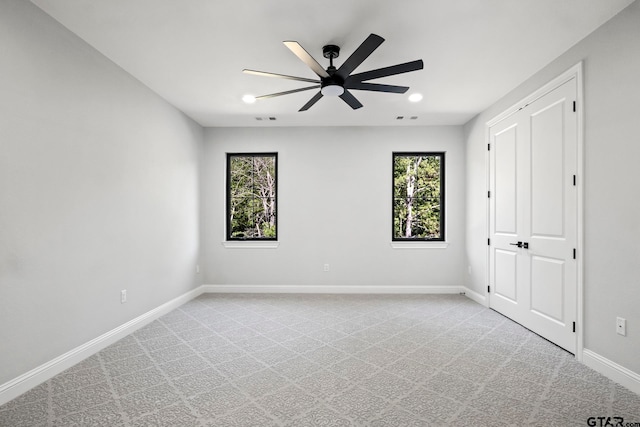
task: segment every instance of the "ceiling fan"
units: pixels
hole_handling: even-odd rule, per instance
[[[331,65],[325,70],[297,41],[285,41],[284,44],[318,76],[319,80],[260,71],[244,69],[244,73],[262,76],[281,78],[312,83],[316,85],[256,97],[255,100],[270,98],[315,89],[321,89],[298,111],[306,111],[324,96],[338,96],[352,108],[357,109],[363,106],[353,95],[349,90],[360,90],[393,93],[405,93],[410,87],[390,85],[367,82],[371,80],[423,69],[423,60],[418,60],[355,74],[351,74],[368,56],[384,42],[383,38],[375,34],[370,34],[365,40],[338,69],[333,64],[333,60],[339,56],[340,47],[333,45],[327,45],[323,47],[323,56],[329,59]]]

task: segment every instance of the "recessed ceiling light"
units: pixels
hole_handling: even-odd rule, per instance
[[[423,98],[422,94],[418,93],[413,93],[408,98],[410,102],[418,102],[422,100]]]
[[[247,103],[248,104],[252,104],[256,102],[256,100],[255,96],[247,94],[242,97],[243,102]]]

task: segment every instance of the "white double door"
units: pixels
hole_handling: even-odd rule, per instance
[[[576,258],[577,228],[577,116],[574,110],[577,90],[576,78],[572,78],[489,128],[489,169],[490,201],[489,230],[490,244],[489,269],[489,306],[574,354],[576,350],[575,326],[577,303],[577,264]]]

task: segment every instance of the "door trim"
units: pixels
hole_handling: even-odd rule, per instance
[[[583,70],[583,62],[581,61],[560,75],[486,122],[485,127],[485,144],[488,148],[490,141],[490,131],[491,127],[570,80],[575,79],[576,83],[577,159],[577,226],[576,259],[577,265],[576,326],[576,351],[575,356],[577,360],[582,362],[583,358],[584,338],[584,313],[583,309],[584,293],[584,240],[583,236],[584,220],[584,131]],[[486,192],[490,189],[490,152],[485,149]],[[490,284],[490,245],[486,249],[486,263],[485,290]],[[486,231],[488,239],[490,227],[490,199],[486,198]],[[486,290],[485,306],[489,306],[490,293]]]

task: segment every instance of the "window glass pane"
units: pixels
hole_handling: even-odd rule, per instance
[[[444,153],[393,153],[393,240],[444,240],[444,208],[443,204],[444,174]]]
[[[227,163],[227,240],[275,240],[277,236],[277,217],[276,213],[277,187],[277,154],[228,154]]]

